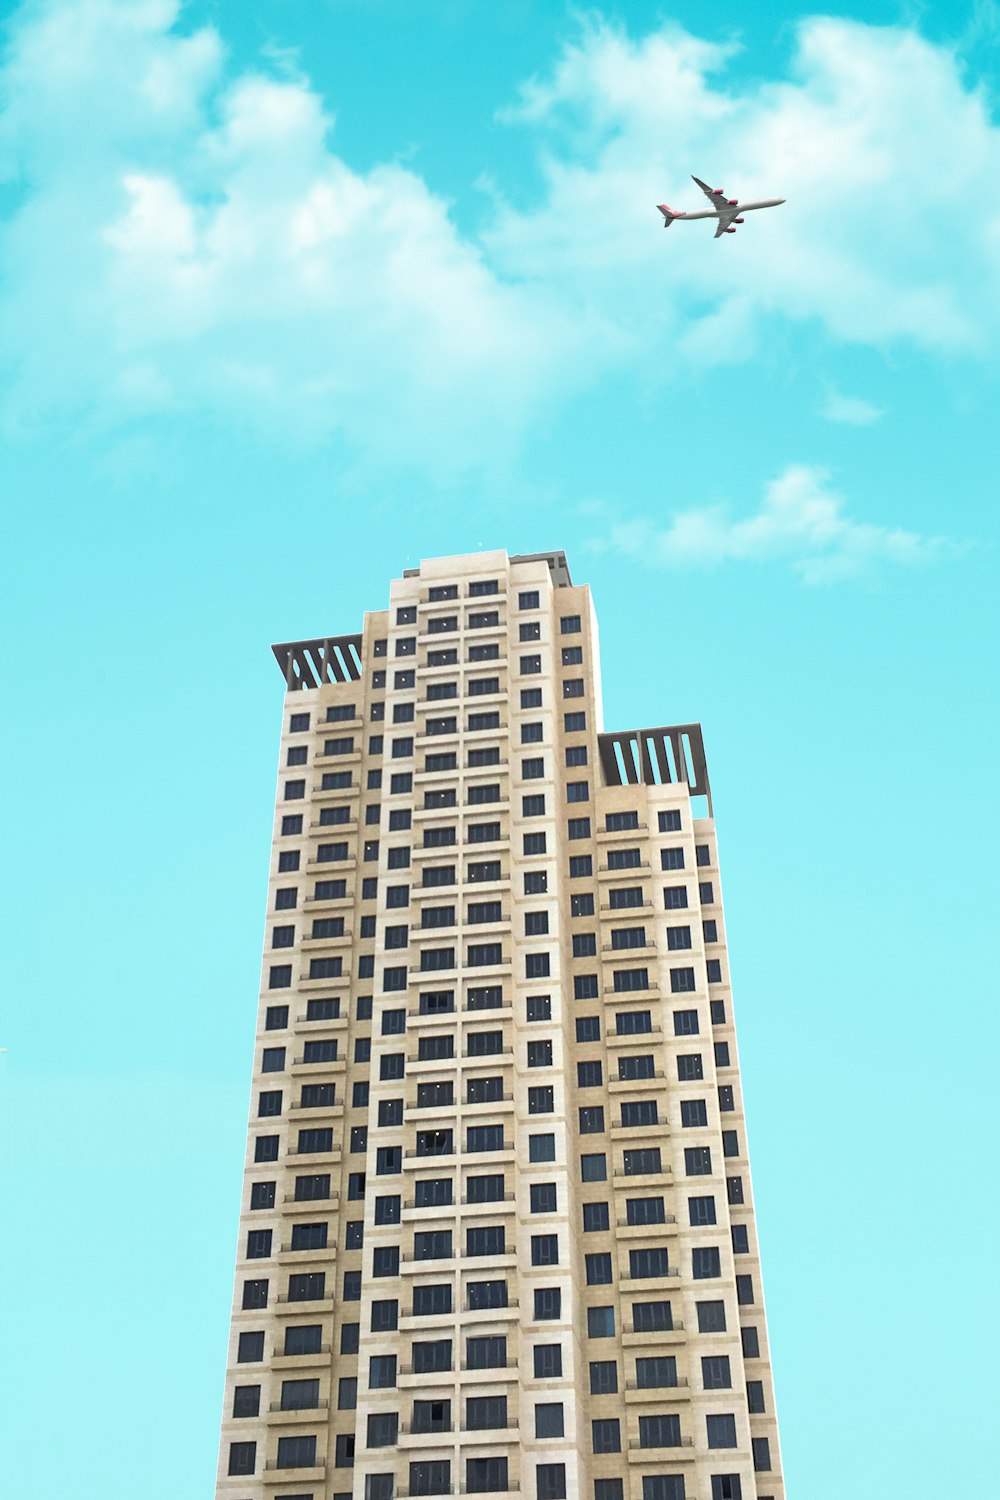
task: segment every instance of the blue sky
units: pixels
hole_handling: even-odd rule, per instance
[[[716,794],[788,1492],[818,1500],[979,1494],[993,1473],[981,1417],[996,1401],[993,1207],[987,1168],[996,988],[987,929],[995,870],[996,400],[1000,242],[995,7],[856,5],[821,14],[723,3],[572,9],[550,0],[51,1],[6,8],[0,128],[0,483],[3,494],[7,797],[5,1101],[8,1140],[6,1479],[18,1500],[51,1500],[71,1473],[75,1500],[151,1500],[212,1494],[235,1239],[281,689],[269,642],[356,629],[403,566],[451,551],[564,547],[600,612],[607,727],[701,720]],[[718,244],[705,224],[660,229],[654,204],[696,205],[690,174],[789,201]]]

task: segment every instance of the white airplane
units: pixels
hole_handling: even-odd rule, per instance
[[[669,228],[675,219],[718,219],[715,239],[724,233],[736,233],[736,226],[744,222],[742,216],[744,212],[778,206],[784,203],[784,199],[770,199],[741,203],[736,199],[727,199],[722,189],[712,189],[699,178],[691,178],[703,191],[713,205],[711,210],[690,212],[673,210],[666,204],[656,205],[664,217],[664,228]]]

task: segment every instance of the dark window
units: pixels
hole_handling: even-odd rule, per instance
[[[623,1163],[624,1175],[628,1176],[641,1175],[648,1175],[659,1173],[662,1169],[660,1148],[643,1148],[623,1151]]]
[[[579,1108],[579,1133],[603,1133],[605,1127],[603,1106],[588,1106]]]
[[[639,1416],[639,1445],[643,1448],[675,1447],[681,1445],[680,1418],[676,1413]]]
[[[634,1331],[638,1333],[668,1331],[673,1328],[671,1304],[667,1301],[657,1301],[653,1302],[638,1302],[633,1304],[632,1313]]]
[[[537,1500],[564,1500],[567,1494],[565,1465],[561,1463],[539,1464],[536,1469],[536,1492]]]
[[[588,1285],[610,1285],[613,1279],[612,1274],[612,1265],[610,1253],[596,1253],[585,1256],[586,1280]]]
[[[681,1127],[694,1127],[707,1126],[708,1122],[706,1100],[683,1100],[680,1105]]]
[[[708,1414],[706,1420],[707,1444],[709,1448],[736,1448],[737,1442],[735,1416],[731,1414]]]
[[[559,1263],[559,1244],[557,1235],[550,1234],[548,1235],[532,1235],[531,1240],[531,1265],[555,1265]]]
[[[562,1374],[562,1348],[559,1343],[549,1345],[535,1345],[533,1351],[533,1364],[535,1378],[543,1379],[560,1378]]]
[[[252,1441],[231,1443],[229,1450],[228,1475],[251,1475],[255,1472],[256,1458],[256,1443]]]
[[[592,1419],[592,1449],[594,1453],[621,1452],[620,1420],[616,1418]]]
[[[551,1134],[529,1134],[529,1162],[544,1162],[556,1160],[555,1143],[555,1136]]]
[[[726,1332],[725,1303],[719,1299],[714,1301],[700,1301],[696,1303],[696,1308],[698,1327],[699,1332]]]
[[[607,1202],[596,1202],[582,1204],[582,1219],[584,1232],[594,1232],[607,1231],[610,1227],[609,1206]]]
[[[233,1418],[240,1418],[255,1417],[259,1415],[261,1386],[257,1385],[235,1386],[232,1412]]]
[[[708,1146],[686,1147],[684,1152],[685,1164],[685,1173],[689,1176],[710,1174],[712,1170],[711,1151]]]
[[[677,1375],[676,1358],[668,1356],[636,1358],[636,1386],[643,1389],[676,1387],[678,1382]]]
[[[295,1468],[316,1466],[316,1458],[317,1438],[312,1435],[307,1436],[286,1436],[278,1438],[276,1466],[280,1468]]]
[[[742,1492],[740,1476],[736,1474],[711,1475],[711,1492],[712,1500],[742,1500]]]

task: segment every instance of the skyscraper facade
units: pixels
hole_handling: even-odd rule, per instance
[[[362,633],[274,647],[287,686],[217,1500],[393,1500],[400,1496],[470,1494],[564,1500],[781,1500],[783,1494],[714,833],[699,725],[603,732],[596,624],[588,588],[572,584],[564,555],[486,553],[427,561],[391,584],[389,609],[366,614]]]

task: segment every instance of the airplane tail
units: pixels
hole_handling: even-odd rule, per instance
[[[670,209],[669,205],[660,203],[657,207],[664,217],[664,229],[668,228],[676,218],[684,216],[682,213],[678,213]]]

